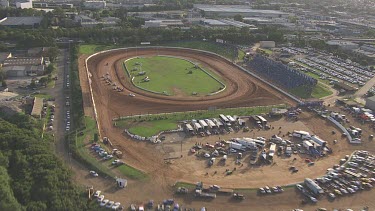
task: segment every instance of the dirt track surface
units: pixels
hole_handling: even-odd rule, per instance
[[[92,83],[93,93],[98,114],[98,120],[101,127],[101,135],[109,137],[117,148],[124,151],[128,162],[147,172],[152,172],[159,169],[163,162],[149,162],[158,158],[162,160],[161,155],[156,152],[145,153],[143,147],[138,146],[142,143],[137,143],[132,140],[128,140],[122,135],[122,131],[113,127],[112,119],[121,116],[140,114],[198,110],[199,109],[205,110],[211,107],[215,107],[219,108],[248,106],[265,105],[285,103],[293,104],[293,102],[287,98],[280,95],[277,91],[258,81],[248,74],[243,72],[230,62],[211,54],[207,54],[192,50],[170,49],[166,50],[158,49],[134,49],[130,50],[119,50],[106,53],[100,54],[88,60],[88,67],[89,71],[92,75]],[[194,97],[187,99],[170,96],[163,96],[145,92],[135,87],[131,84],[122,67],[123,61],[129,58],[148,55],[169,55],[183,57],[198,63],[205,68],[208,68],[220,75],[225,81],[227,88],[224,92],[213,96]],[[102,76],[107,73],[115,84],[122,84],[125,89],[122,93],[112,90],[112,86],[106,84]],[[82,86],[83,93],[86,93],[87,86]],[[135,93],[135,97],[128,96],[129,93]],[[87,84],[87,80],[80,82]],[[80,68],[81,74],[84,69]],[[84,100],[89,99],[85,97]]]
[[[87,178],[88,182],[104,192],[106,197],[112,200],[119,201],[127,206],[131,203],[140,203],[152,199],[159,201],[168,198],[175,198],[181,203],[190,207],[199,208],[205,206],[212,210],[251,210],[273,210],[288,210],[299,207],[305,210],[313,210],[318,206],[337,207],[327,201],[322,201],[314,208],[310,206],[301,206],[300,202],[302,198],[301,194],[292,189],[287,189],[283,194],[264,197],[259,197],[252,191],[244,193],[247,199],[242,202],[234,202],[227,196],[220,196],[212,202],[203,200],[197,200],[190,196],[186,197],[180,197],[173,194],[172,184],[178,180],[188,178],[188,172],[171,167],[163,162],[164,155],[151,144],[132,140],[123,135],[121,130],[112,126],[112,119],[121,116],[139,114],[197,110],[212,107],[220,108],[277,104],[282,103],[294,104],[294,102],[270,87],[255,79],[248,74],[243,72],[231,63],[217,57],[200,53],[196,51],[184,50],[151,50],[132,49],[134,50],[126,50],[114,51],[96,56],[88,61],[88,67],[92,77],[93,93],[98,114],[98,122],[101,127],[101,134],[110,138],[115,147],[124,152],[124,161],[129,164],[148,173],[150,178],[146,181],[137,181],[129,180],[128,188],[120,190],[108,185],[107,181],[102,182],[95,179]],[[226,83],[227,89],[218,95],[207,97],[192,97],[188,99],[156,95],[144,92],[131,85],[122,68],[122,63],[125,59],[143,55],[169,55],[183,57],[198,63],[202,66],[216,72]],[[340,207],[360,208],[363,204],[372,207],[373,203],[368,203],[373,195],[369,193],[361,193],[345,200],[337,201]],[[101,77],[108,72],[112,80],[125,87],[124,92],[117,92],[112,90],[112,86],[106,85]],[[88,95],[88,78],[80,77],[83,94]],[[322,126],[321,122],[310,122],[314,133]],[[84,58],[80,57],[80,75],[85,75]],[[91,102],[84,102],[85,108],[92,109]],[[236,187],[244,187],[247,183],[242,184],[235,180]],[[137,97],[129,97],[128,93],[135,93]],[[346,146],[342,153],[346,153],[350,150]],[[84,97],[84,101],[91,100],[88,96]],[[85,112],[85,114],[93,115],[93,112]],[[327,135],[331,129],[325,128]]]

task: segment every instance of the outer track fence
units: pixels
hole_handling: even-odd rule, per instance
[[[157,51],[161,49],[161,48],[166,49],[172,49],[187,50],[199,52],[203,54],[205,54],[209,56],[214,56],[236,66],[243,71],[251,75],[257,79],[268,85],[274,89],[287,96],[291,99],[298,103],[302,103],[303,101],[273,84],[269,82],[252,72],[236,64],[224,57],[215,53],[209,52],[207,51],[188,48],[175,47],[161,46],[145,46],[141,47],[135,47],[121,48],[101,51],[93,54],[88,57],[85,61],[86,70],[88,78],[91,98],[93,105],[94,110],[95,118],[97,125],[99,135],[100,139],[102,135],[101,133],[100,126],[98,123],[98,118],[95,101],[93,95],[92,91],[91,78],[91,74],[89,70],[88,69],[88,61],[92,58],[100,54],[104,54],[112,52],[127,50],[133,50],[150,49],[154,49]]]
[[[129,119],[135,119],[145,117],[154,117],[158,116],[162,117],[165,116],[169,116],[186,115],[194,117],[194,116],[202,114],[207,114],[212,113],[214,114],[222,112],[222,113],[226,113],[229,111],[253,110],[255,110],[259,109],[261,111],[268,111],[269,109],[276,108],[284,108],[288,107],[284,104],[276,104],[278,105],[264,106],[244,107],[224,108],[219,108],[212,111],[208,110],[199,110],[191,111],[177,112],[165,113],[145,114],[139,114],[121,117],[111,119],[114,121]],[[179,121],[183,121],[185,120],[181,120]]]

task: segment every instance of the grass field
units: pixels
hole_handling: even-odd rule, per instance
[[[169,95],[190,95],[194,92],[200,95],[206,95],[217,91],[221,89],[222,85],[199,68],[195,68],[195,65],[185,60],[178,58],[159,56],[150,57],[135,58],[125,62],[126,67],[130,74],[135,77],[134,84],[142,88],[159,93],[165,93]],[[147,76],[151,80],[147,82],[142,80]],[[137,75],[141,72],[146,72],[146,75]]]
[[[272,108],[284,108],[286,105],[276,105],[272,106],[252,107],[242,108],[238,108],[218,109],[211,111],[203,111],[181,112],[176,113],[162,114],[148,115],[140,117],[134,116],[129,117],[116,121],[116,127],[126,128],[133,134],[148,137],[155,135],[162,131],[169,130],[177,129],[178,122],[186,120],[197,119],[202,119],[218,117],[219,114],[243,116],[252,115],[270,112]]]
[[[85,127],[82,131],[84,135],[75,135],[75,143],[77,151],[81,159],[84,159],[86,163],[88,163],[91,167],[93,169],[99,172],[99,174],[105,174],[111,177],[115,177],[114,173],[109,169],[112,167],[111,163],[115,158],[105,161],[101,161],[96,158],[89,150],[89,148],[87,148],[87,144],[93,143],[94,135],[97,131],[95,120],[91,118],[86,116],[85,119]],[[125,164],[118,167],[117,166],[117,170],[124,176],[131,179],[138,180],[146,179],[147,175],[143,172]],[[108,151],[110,151],[103,143],[99,143],[102,147]]]
[[[294,89],[290,90],[291,93],[295,95],[304,99],[311,98],[317,98],[317,99],[325,97],[330,95],[334,93],[333,92],[325,87],[324,86],[323,84],[319,83],[318,83],[313,90],[311,94],[312,95],[308,95],[308,93],[302,88],[298,87]]]
[[[226,47],[220,44],[212,42],[204,41],[185,41],[183,42],[171,42],[160,44],[162,45],[176,47],[180,47],[196,49],[208,51],[218,54],[227,58],[231,60],[235,60],[238,54],[237,49],[230,47]]]
[[[79,48],[79,54],[85,54],[90,55],[92,54],[103,50],[107,50],[112,49],[117,47],[114,45],[99,45],[93,44],[91,45],[80,45]]]

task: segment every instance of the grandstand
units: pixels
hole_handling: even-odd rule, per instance
[[[317,83],[317,80],[299,71],[293,69],[288,66],[265,57],[260,55],[256,55],[255,57],[248,62],[248,65],[260,75],[264,77],[273,81],[273,82],[278,84],[285,89],[290,90],[297,88],[302,88],[310,95],[313,89]]]

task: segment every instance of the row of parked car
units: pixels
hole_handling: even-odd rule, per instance
[[[114,210],[123,210],[123,207],[122,207],[120,202],[110,201],[112,200],[107,199],[106,200],[104,195],[101,195],[101,191],[99,190],[98,190],[94,193],[94,199],[95,197],[98,203],[99,203],[100,207],[103,207]]]
[[[280,186],[268,187],[270,186],[267,186],[259,188],[259,193],[261,194],[265,194],[280,193],[284,192],[284,189]]]

